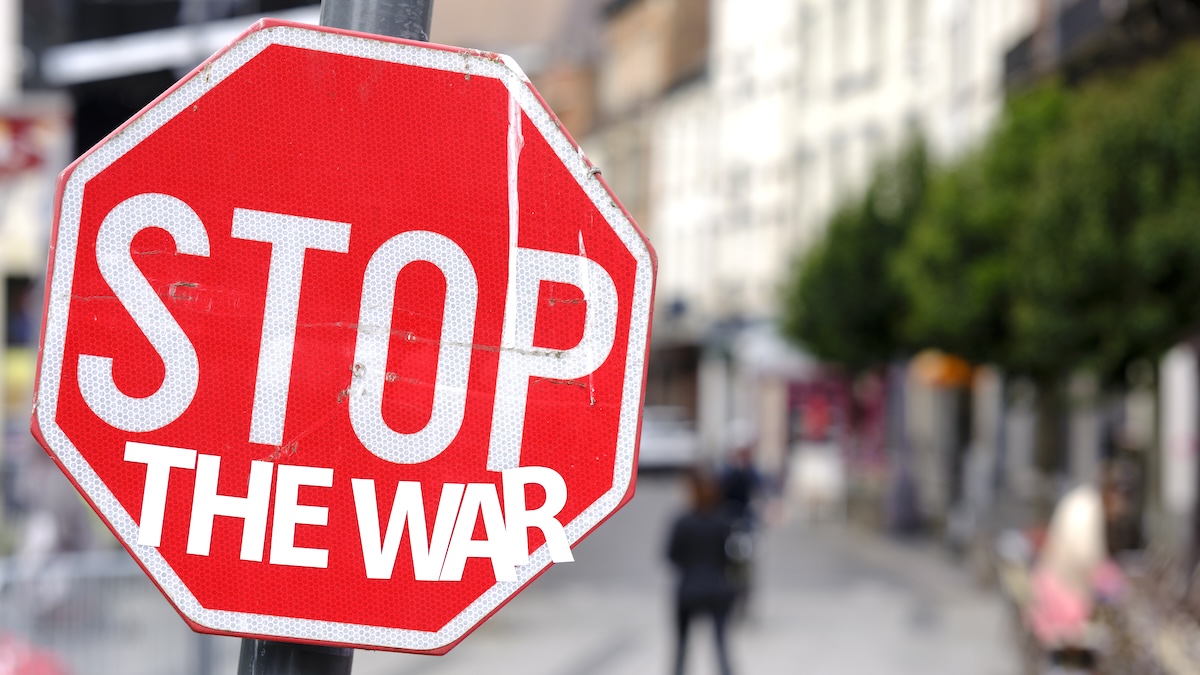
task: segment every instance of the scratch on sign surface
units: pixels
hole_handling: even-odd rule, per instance
[[[199,287],[199,283],[180,281],[170,284],[169,296],[175,300],[194,301],[198,298],[186,290],[179,289],[194,289]]]

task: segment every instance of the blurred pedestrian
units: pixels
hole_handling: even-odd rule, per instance
[[[1098,488],[1085,484],[1074,488],[1065,494],[1056,506],[1032,574],[1032,595],[1026,618],[1034,635],[1053,663],[1081,667],[1088,673],[1094,666],[1099,643],[1095,615],[1096,605],[1115,602],[1121,595],[1124,585],[1122,573],[1109,556],[1105,528],[1107,512],[1113,505]]]
[[[752,569],[755,544],[754,536],[758,523],[758,511],[764,481],[754,465],[752,452],[753,444],[748,440],[732,452],[720,476],[719,484],[723,511],[732,529],[726,545],[726,552],[729,558],[728,575],[734,588],[734,615],[740,619],[745,617],[748,610],[752,581]]]
[[[697,468],[689,474],[690,508],[676,520],[671,530],[668,545],[668,558],[676,569],[678,578],[676,590],[676,654],[674,671],[676,675],[683,675],[689,629],[693,619],[706,614],[712,621],[718,662],[722,675],[730,675],[731,671],[727,645],[728,620],[736,590],[729,578],[730,559],[726,549],[733,529],[721,511],[720,487],[709,472]]]
[[[745,523],[745,527],[750,528],[756,521],[756,510],[763,483],[762,478],[754,466],[751,445],[744,445],[731,452],[728,462],[720,476],[720,486],[724,509],[733,521]]]

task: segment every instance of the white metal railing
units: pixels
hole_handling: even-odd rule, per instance
[[[208,675],[215,672],[233,672],[237,657],[238,641],[230,638],[217,638],[193,633],[124,549],[35,556],[0,558],[0,632],[19,636],[40,648],[53,652],[78,675]]]

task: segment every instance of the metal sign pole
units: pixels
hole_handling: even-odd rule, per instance
[[[322,0],[320,25],[420,41],[428,41],[432,15],[433,0]]]
[[[243,639],[241,648],[237,675],[350,675],[354,649],[254,639]]]
[[[428,41],[432,17],[433,0],[322,0],[320,25],[419,41]],[[292,643],[246,638],[242,642],[237,675],[350,675],[354,649]]]

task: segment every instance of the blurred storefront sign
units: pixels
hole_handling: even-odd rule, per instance
[[[71,141],[71,107],[65,97],[45,95],[13,100],[0,106],[0,468],[10,468],[15,456],[29,443],[20,443],[17,439],[28,439],[27,420],[35,368],[39,303],[30,301],[36,281],[44,272],[56,174],[66,163]]]
[[[7,276],[34,276],[42,273],[45,262],[45,245],[51,220],[51,202],[56,174],[65,163],[70,144],[70,107],[65,98],[54,96],[41,96],[20,100],[0,106],[0,262]]]
[[[962,497],[963,464],[969,431],[968,394],[974,372],[972,366],[960,358],[935,350],[926,350],[917,354],[909,363],[905,397],[905,432],[909,445],[909,465],[916,490],[918,508],[922,520],[929,523],[945,523]]]
[[[52,653],[38,648],[18,637],[0,633],[0,675],[65,675],[69,672],[61,660]]]
[[[961,358],[934,350],[925,350],[914,357],[910,365],[912,376],[926,385],[945,387],[964,387],[970,384],[973,372],[971,365]]]

